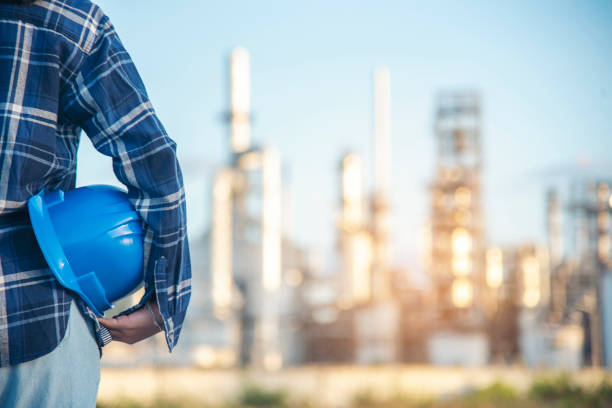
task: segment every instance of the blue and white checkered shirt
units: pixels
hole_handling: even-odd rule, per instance
[[[176,345],[189,301],[191,289],[191,271],[186,229],[185,199],[181,172],[176,157],[176,145],[168,136],[153,109],[136,69],[109,20],[97,6],[86,0],[39,0],[29,7],[0,3],[0,366],[13,365],[40,357],[54,349],[65,335],[71,300],[75,295],[59,286],[47,266],[32,232],[26,209],[26,201],[43,188],[69,190],[75,187],[77,149],[82,129],[98,151],[111,157],[115,175],[127,187],[130,200],[143,219],[144,239],[145,296],[135,308],[141,307],[151,296],[156,296],[163,322],[167,344],[170,350]],[[110,340],[107,330],[100,325],[85,304],[77,299],[79,306],[90,316],[98,334],[100,348]]]

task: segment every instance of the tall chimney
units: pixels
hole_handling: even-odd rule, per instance
[[[246,151],[250,147],[251,129],[250,121],[251,115],[251,94],[250,71],[250,58],[249,53],[245,48],[239,47],[233,50],[230,57],[230,112],[229,116],[230,126],[230,142],[233,153],[240,153]]]

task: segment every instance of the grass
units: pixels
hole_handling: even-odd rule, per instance
[[[248,386],[241,394],[238,399],[238,406],[241,407],[266,408],[282,408],[287,406],[287,394],[281,391],[274,391],[268,390],[255,386]]]
[[[562,375],[557,377],[539,379],[533,383],[528,393],[528,398],[544,403],[548,403],[555,407],[612,408],[612,383],[604,380],[594,387],[583,387],[574,383],[568,375]]]
[[[543,377],[534,381],[527,392],[520,393],[512,387],[501,382],[451,398],[437,399],[425,399],[403,394],[398,394],[388,398],[381,398],[370,390],[364,390],[354,395],[349,408],[512,408],[516,407],[525,408],[612,408],[612,382],[604,381],[595,386],[588,387],[577,384],[567,374],[550,377]],[[99,402],[97,408],[185,408],[189,407],[218,408],[320,408],[307,401],[298,401],[283,390],[269,390],[256,386],[247,386],[236,398],[218,406],[211,406],[192,400],[166,399],[155,399],[149,403],[145,403],[128,400],[121,400],[113,403]]]
[[[516,407],[525,408],[612,408],[612,383],[604,381],[594,387],[584,387],[574,383],[568,375],[560,375],[560,376],[540,378],[534,382],[526,393],[519,393],[512,387],[501,382],[497,382],[487,387],[455,397],[442,400],[418,400],[413,398],[395,397],[384,399],[377,398],[370,392],[358,393],[353,400],[352,408],[472,408],[512,408]]]

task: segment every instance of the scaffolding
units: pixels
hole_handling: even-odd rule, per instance
[[[612,339],[605,336],[606,330],[611,331],[612,316],[603,314],[606,299],[611,293],[604,293],[611,273],[610,250],[610,213],[612,209],[612,196],[610,190],[611,182],[607,180],[574,182],[570,189],[570,195],[567,208],[570,221],[572,225],[571,244],[569,254],[554,267],[555,282],[550,282],[553,288],[550,319],[554,321],[560,321],[565,324],[581,324],[584,334],[583,357],[585,365],[612,366]],[[556,255],[555,245],[561,246],[561,239],[554,234],[549,234],[549,246],[551,250],[551,258]],[[561,217],[555,214],[557,211],[549,195],[549,218]]]
[[[486,280],[485,273],[485,252],[483,220],[481,202],[481,163],[480,100],[478,94],[471,92],[444,92],[438,96],[435,124],[435,133],[437,141],[437,163],[435,179],[431,185],[431,255],[430,274],[434,287],[439,326],[451,328],[481,328],[484,322],[483,292]],[[494,253],[490,262],[496,262]]]

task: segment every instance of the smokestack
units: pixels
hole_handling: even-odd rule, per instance
[[[391,286],[390,273],[391,261],[389,239],[389,200],[391,169],[390,100],[390,76],[388,68],[377,68],[374,73],[374,138],[375,146],[374,150],[375,178],[373,204],[373,226],[372,295],[378,299],[387,299],[390,295]]]
[[[251,112],[251,92],[250,69],[250,58],[249,53],[245,48],[239,47],[233,50],[230,57],[230,112],[229,116],[230,126],[230,142],[233,153],[240,153],[248,150],[250,146],[251,128],[250,124]]]
[[[390,90],[390,74],[388,68],[377,68],[374,74],[374,122],[375,144],[375,193],[377,197],[388,197],[390,186],[391,162],[391,135]]]

